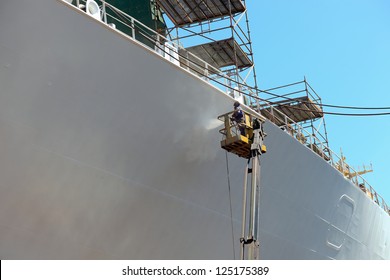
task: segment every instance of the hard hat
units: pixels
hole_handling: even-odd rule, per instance
[[[240,106],[240,104],[237,100],[235,103],[234,101],[234,106],[235,108]]]

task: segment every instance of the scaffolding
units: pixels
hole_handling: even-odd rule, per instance
[[[171,0],[156,0],[159,6],[164,10],[171,21],[175,23],[175,25],[180,26],[211,20],[234,14],[241,13],[245,11],[245,7],[241,0]]]
[[[328,140],[321,99],[305,79],[299,82],[265,90],[259,90],[256,79],[256,75],[245,0],[155,0],[158,9],[162,9],[172,26],[167,25],[167,32],[170,39],[184,48],[179,48],[179,55],[180,65],[202,78],[213,80],[213,75],[219,76],[221,72],[227,77],[227,93],[236,99],[254,109],[299,140],[303,144],[307,146],[327,161],[331,160],[331,153],[328,148]]]
[[[342,156],[340,157],[329,148],[322,102],[319,96],[306,80],[265,90],[259,90],[257,86],[252,53],[249,29],[247,35],[238,36],[237,29],[244,33],[238,22],[245,18],[248,27],[248,21],[246,10],[239,9],[236,3],[241,3],[245,8],[245,1],[216,1],[199,0],[195,1],[175,1],[151,0],[153,4],[168,2],[172,4],[187,3],[196,3],[200,6],[204,3],[223,4],[230,9],[229,15],[218,18],[209,15],[208,20],[182,26],[176,25],[167,29],[167,33],[158,26],[165,26],[165,22],[159,17],[160,11],[158,6],[151,7],[151,14],[154,21],[151,27],[144,24],[137,19],[122,11],[104,0],[95,0],[100,4],[101,16],[95,20],[104,22],[109,27],[117,32],[121,32],[131,40],[138,40],[146,47],[160,55],[172,63],[196,74],[227,93],[246,97],[246,104],[277,125],[308,148],[316,153],[350,180],[363,191],[390,215],[390,208],[383,199],[361,175],[363,171],[357,171],[345,164]],[[225,27],[217,27],[213,32],[211,26],[215,24],[225,23],[226,19],[231,23],[227,28],[231,31],[232,37],[225,39],[225,44],[210,46],[219,40],[212,40],[207,34],[220,31],[226,31]],[[179,39],[191,39],[194,35],[209,41],[209,47],[204,43],[184,49],[179,43]],[[64,4],[87,13],[85,0],[61,0]],[[252,63],[246,63],[246,58],[239,61],[238,46]],[[230,44],[219,57],[217,53],[217,47]],[[251,73],[255,86],[249,86],[247,80]],[[231,66],[226,57],[233,57],[234,66]],[[241,43],[237,40],[242,38],[246,38],[246,43]],[[195,32],[192,28],[200,28],[200,32]],[[198,54],[201,58],[191,53],[188,49]],[[246,69],[250,69],[245,75],[241,74]],[[189,33],[189,35],[182,35],[183,30]],[[172,31],[176,31],[176,36],[172,37]],[[213,55],[212,60],[205,55]],[[242,157],[247,153],[243,150]],[[232,75],[237,80],[231,79]],[[122,24],[125,28],[120,28]],[[204,28],[209,25],[209,29]]]
[[[260,106],[260,113],[268,119],[299,140],[302,144],[306,145],[316,153],[322,157],[327,161],[331,160],[332,155],[329,149],[328,137],[321,98],[305,79],[298,82],[280,86],[261,91],[263,98],[266,98],[266,102],[262,102]]]
[[[254,86],[254,95],[257,91],[257,86],[253,55],[245,0],[155,0],[158,9],[162,10],[166,16],[168,29],[167,30],[168,35],[171,40],[176,42],[184,48],[180,52],[180,64],[201,77],[215,74],[217,69],[229,77],[229,86],[231,90],[228,93],[232,96],[237,95],[242,96],[241,92],[243,85],[250,81]],[[202,70],[204,62],[215,68],[206,72]]]

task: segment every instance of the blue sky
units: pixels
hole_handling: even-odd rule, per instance
[[[341,1],[331,0],[322,1],[304,0],[248,0],[247,2],[259,87],[263,89],[302,80],[304,76],[321,97],[324,104],[331,104],[351,106],[382,107],[390,107],[390,0],[345,0]],[[372,117],[344,117],[327,115],[326,120],[330,148],[337,153],[342,149],[348,163],[354,167],[373,164],[374,172],[363,176],[390,206],[390,180],[388,175],[390,171],[390,116]],[[337,110],[332,108],[327,108],[328,112]],[[358,113],[353,110],[347,110],[351,113]]]

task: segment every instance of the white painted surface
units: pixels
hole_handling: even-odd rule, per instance
[[[220,149],[217,116],[232,109],[233,99],[161,57],[128,40],[89,17],[75,12],[57,1],[41,0],[0,1],[0,259],[230,259],[234,257],[225,153]],[[268,154],[263,155],[261,207],[261,257],[270,259],[390,258],[390,219],[381,209],[319,157],[272,124],[266,124]],[[228,155],[233,208],[234,239],[237,258],[241,211],[241,189],[245,160]],[[355,206],[341,245],[337,250],[327,243],[332,219],[340,223],[343,219],[336,216],[340,198],[347,195]]]

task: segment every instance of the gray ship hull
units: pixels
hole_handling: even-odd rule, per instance
[[[221,91],[135,42],[87,16],[70,9],[58,1],[7,0],[0,3],[0,259],[228,259],[239,258],[243,174],[246,161],[233,155],[228,155],[220,148],[217,116],[231,110],[233,100]],[[268,121],[265,125],[267,153],[262,157],[260,223],[260,254],[262,259],[390,259],[390,219],[383,210],[324,160]]]

